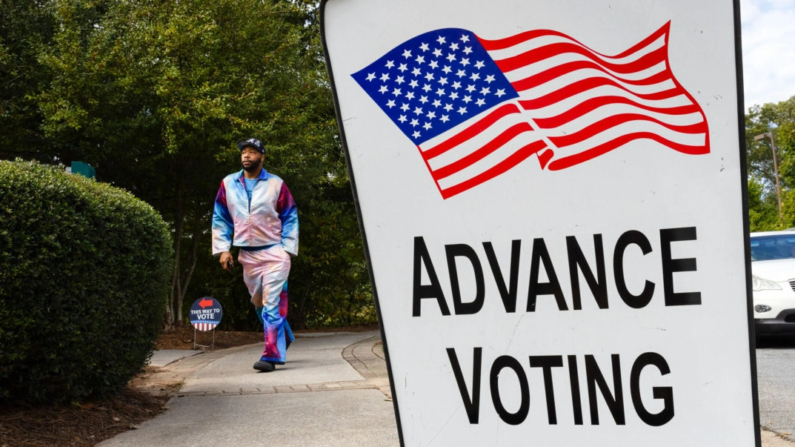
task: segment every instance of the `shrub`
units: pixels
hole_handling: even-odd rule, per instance
[[[16,162],[0,161],[0,400],[12,399],[34,403],[79,400],[90,396],[102,397],[120,390],[142,367],[150,355],[162,323],[171,268],[172,243],[167,225],[149,205],[123,190],[76,175],[67,174],[62,169],[17,160]]]

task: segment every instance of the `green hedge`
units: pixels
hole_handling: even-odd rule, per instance
[[[63,169],[17,160],[16,162],[0,161],[0,400],[13,400],[41,403],[106,396],[119,390],[140,370],[150,355],[161,326],[171,270],[172,243],[168,226],[154,209],[126,191],[76,175],[66,174]]]

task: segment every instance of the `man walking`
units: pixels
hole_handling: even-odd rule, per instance
[[[232,245],[240,248],[238,260],[243,267],[245,282],[251,295],[251,300],[264,329],[264,351],[260,359],[254,365],[254,369],[265,372],[273,371],[276,364],[285,364],[285,351],[294,338],[286,318],[288,308],[287,291],[287,281],[291,264],[291,256],[296,256],[298,251],[298,221],[297,208],[289,190],[282,179],[266,171],[262,166],[265,150],[261,141],[251,138],[237,143],[240,150],[243,170],[229,175],[223,179],[215,200],[212,224],[212,245],[213,255],[218,256],[222,268],[229,271],[235,265],[230,250]]]

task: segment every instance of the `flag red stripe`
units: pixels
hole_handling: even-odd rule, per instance
[[[655,123],[674,131],[687,134],[697,134],[706,132],[706,127],[704,122],[688,125],[673,125],[645,115],[639,114],[618,114],[606,118],[596,122],[575,133],[556,137],[549,137],[550,141],[559,148],[567,146],[581,142],[598,134],[624,123],[634,121],[645,121]]]
[[[481,119],[465,129],[439,144],[433,147],[428,149],[422,153],[426,161],[440,155],[480,134],[502,118],[508,115],[522,112],[515,104],[509,103],[499,107]]]
[[[531,30],[516,35],[501,39],[489,40],[478,37],[478,39],[483,47],[488,51],[493,51],[505,49],[539,37],[550,36],[564,37],[573,41],[578,42],[569,36],[560,32],[549,30]]]
[[[521,122],[510,127],[495,138],[482,146],[482,147],[450,164],[436,170],[432,172],[433,178],[438,181],[451,175],[481,160],[501,147],[510,141],[515,137],[525,132],[532,132],[532,128],[528,122]]]
[[[556,36],[566,38],[589,49],[587,46],[565,34],[559,32],[548,30],[532,30],[502,39],[489,40],[478,37],[479,41],[487,51],[493,51],[505,49],[539,37],[550,36]],[[606,57],[621,58],[628,56],[649,45],[659,38],[660,36],[667,35],[670,27],[670,21],[665,25],[637,44],[623,52],[614,56],[610,56],[591,50],[596,54]],[[666,46],[667,44],[667,36],[666,38]]]
[[[675,88],[659,92],[645,94],[634,92],[623,86],[611,79],[603,78],[589,78],[578,81],[541,97],[535,99],[518,101],[523,108],[529,110],[543,108],[561,101],[573,96],[598,87],[605,86],[614,86],[634,95],[639,98],[643,99],[656,100],[672,98],[681,94],[681,89]]]
[[[559,65],[529,77],[512,82],[512,86],[518,91],[524,91],[578,70],[589,69],[595,69],[601,71],[612,78],[631,85],[650,85],[659,83],[664,81],[670,79],[670,74],[666,71],[662,71],[646,78],[634,80],[627,79],[614,75],[592,61],[577,61]]]
[[[664,25],[656,31],[642,41],[623,52],[611,57],[617,58],[621,58],[626,57],[653,43],[655,41],[662,36],[665,36],[665,41],[664,48],[667,48],[668,40],[668,34],[670,27],[670,21]]]
[[[667,48],[663,46],[631,62],[623,63],[614,63],[606,61],[588,49],[572,43],[554,43],[525,52],[515,56],[495,61],[499,68],[504,72],[509,72],[528,65],[539,62],[564,53],[572,53],[584,56],[603,67],[619,73],[631,73],[647,69],[667,60]]]
[[[535,118],[534,121],[540,128],[547,129],[558,127],[574,120],[602,106],[616,104],[624,104],[631,105],[652,112],[656,112],[671,115],[680,115],[700,112],[699,107],[694,104],[667,108],[648,106],[622,96],[604,96],[589,99],[573,107],[567,111],[558,115],[547,118]]]
[[[534,154],[544,149],[546,145],[543,141],[539,140],[525,146],[515,152],[498,164],[486,171],[463,182],[448,188],[441,191],[443,199],[449,198],[503,174]]]
[[[686,154],[695,155],[705,154],[709,153],[709,149],[708,145],[691,146],[673,142],[657,134],[649,132],[641,132],[627,134],[582,152],[558,159],[549,164],[549,169],[554,171],[568,168],[602,155],[634,140],[643,139],[650,139],[670,148]]]

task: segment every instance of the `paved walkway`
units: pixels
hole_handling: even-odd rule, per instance
[[[271,373],[258,373],[251,368],[261,353],[261,345],[249,345],[192,356],[167,365],[147,380],[151,393],[172,393],[181,382],[177,396],[168,401],[168,411],[154,419],[143,423],[138,429],[124,433],[100,444],[104,447],[137,446],[230,446],[234,445],[325,446],[357,446],[393,447],[399,445],[385,364],[378,332],[332,334],[316,337],[298,338],[288,351],[288,363]]]
[[[379,334],[374,332],[310,334],[297,339],[288,352],[288,363],[271,373],[258,373],[251,368],[262,350],[260,343],[196,355],[194,351],[160,352],[153,358],[151,365],[164,365],[146,379],[147,389],[152,393],[177,395],[168,402],[168,411],[134,430],[119,435],[99,445],[105,447],[157,446],[164,447],[201,446],[275,445],[282,447],[328,446],[395,447],[399,445],[389,387],[388,376]],[[792,443],[769,431],[762,431],[762,447],[795,447]]]
[[[795,351],[790,342],[783,346],[773,345],[756,349],[758,386],[759,390],[760,422],[762,426],[779,433],[790,440],[795,439],[795,376],[792,371],[795,361]]]

